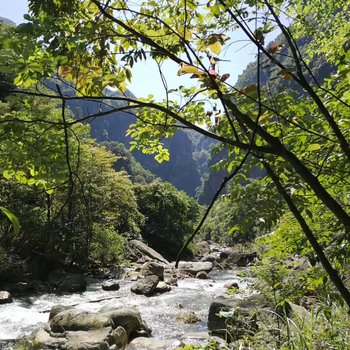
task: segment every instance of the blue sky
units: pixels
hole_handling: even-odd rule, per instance
[[[24,21],[23,16],[28,11],[27,0],[0,0],[0,16],[8,18],[15,22],[17,24],[18,24]]]
[[[160,78],[157,66],[153,62],[142,62],[135,65],[133,69],[133,83],[127,87],[138,97],[146,97],[150,94],[154,95],[157,99],[161,99],[165,97],[164,88],[163,84]],[[255,58],[256,50],[252,44],[244,47],[245,43],[239,42],[242,38],[240,34],[232,33],[231,37],[234,47],[238,48],[234,50],[230,49],[230,56],[225,56],[225,50],[219,57],[230,61],[222,64],[219,71],[220,74],[229,73],[231,76],[228,81],[230,84],[234,84],[238,76],[243,70],[249,62]],[[0,0],[0,16],[8,18],[18,24],[24,21],[23,16],[28,11],[27,4],[28,0]],[[179,68],[176,64],[168,62],[163,65],[163,72],[166,76],[168,88],[176,88],[182,85],[189,86],[187,85],[196,83],[195,79],[191,80],[184,76],[177,76],[177,72]]]

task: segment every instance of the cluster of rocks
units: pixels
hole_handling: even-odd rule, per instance
[[[104,307],[96,313],[89,312],[72,307],[62,306],[54,306],[50,312],[48,323],[35,334],[31,340],[27,339],[39,349],[91,350],[99,350],[124,349],[129,341],[138,336],[145,337],[150,336],[151,331],[143,321],[140,314],[136,309],[120,307]]]
[[[250,253],[238,252],[232,249],[228,248],[224,248],[224,249],[215,243],[210,241],[201,241],[196,246],[196,253],[198,258],[200,262],[212,262],[215,268],[220,269],[227,269],[235,267],[245,267],[251,264],[255,261],[257,257],[257,252]]]

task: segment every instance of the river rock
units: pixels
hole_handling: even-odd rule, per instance
[[[196,275],[198,272],[203,271],[207,272],[208,274],[213,268],[213,264],[210,262],[180,262],[178,267],[181,273],[182,272],[189,273],[192,275]]]
[[[205,241],[202,241],[196,244],[194,250],[195,248],[196,255],[204,257],[203,256],[210,254],[211,250],[209,242]]]
[[[0,304],[11,303],[12,301],[12,297],[10,293],[6,291],[0,291]]]
[[[147,262],[141,267],[140,274],[145,277],[147,276],[154,275],[158,276],[159,280],[162,281],[164,280],[164,265],[161,264],[153,261],[149,261],[151,262]]]
[[[268,308],[272,307],[265,297],[259,294],[254,294],[242,299],[236,299],[236,300],[220,298],[211,303],[208,316],[208,328],[211,333],[222,337],[227,337],[228,334],[232,341],[239,339],[248,334],[254,333],[258,328],[258,320],[264,319],[267,320],[271,312],[265,312]]]
[[[192,311],[182,311],[184,312],[179,312],[176,316],[176,321],[181,322],[187,324],[191,324],[196,323],[200,321],[200,318]]]
[[[132,240],[128,242],[128,246],[131,253],[134,255],[139,257],[145,255],[149,257],[153,260],[156,260],[167,265],[170,263],[160,254],[153,249],[148,246],[144,243],[140,241],[136,240]]]
[[[82,292],[86,290],[87,283],[84,277],[80,274],[67,273],[62,270],[54,270],[49,276],[48,281],[49,285],[53,287],[56,291],[61,292],[74,293],[78,292]]]
[[[126,331],[122,326],[119,326],[111,332],[114,338],[115,346],[116,344],[116,349],[125,349],[126,346],[128,342],[128,335]]]
[[[229,282],[225,284],[224,287],[224,288],[229,289],[239,289],[239,286],[237,282]]]
[[[149,336],[151,332],[147,326],[142,320],[140,313],[136,309],[122,307],[118,308],[108,307],[103,307],[99,312],[100,315],[109,319],[111,324],[112,328],[115,329],[120,326],[124,328],[127,333],[128,337],[132,337],[142,333]]]
[[[72,306],[58,305],[54,305],[51,309],[49,315],[49,321],[55,317],[55,316],[61,312],[72,309],[74,309],[74,307]]]
[[[160,281],[157,286],[155,292],[155,293],[159,293],[161,294],[171,291],[171,286],[168,284],[162,281]]]
[[[200,262],[211,262],[213,263],[218,261],[219,260],[219,256],[216,254],[210,254],[203,256],[200,260]]]
[[[240,267],[244,267],[253,262],[257,258],[257,254],[255,253],[244,253],[236,252],[232,250],[228,249],[227,249],[220,253],[220,260],[224,260],[228,265],[236,265]]]
[[[111,281],[107,281],[102,284],[102,289],[108,291],[116,291],[120,289],[120,287],[117,281],[113,280],[109,280]]]
[[[61,338],[60,336],[51,336],[46,330],[42,329],[41,329],[35,334],[34,339],[34,344],[36,344],[42,348],[57,349],[61,349],[64,344],[65,344],[67,340],[62,334]]]
[[[136,294],[140,294],[148,296],[152,295],[154,293],[159,282],[159,278],[155,275],[150,275],[152,276],[147,276],[141,280],[131,287],[131,291]]]
[[[204,271],[200,271],[196,274],[196,278],[201,279],[207,279],[209,278],[208,274]]]
[[[111,328],[102,328],[104,329],[99,329],[88,331],[83,331],[67,332],[66,336],[68,341],[60,348],[63,350],[108,350],[110,349],[109,345],[114,343],[114,339],[110,332],[112,332]]]
[[[155,350],[176,349],[182,347],[184,344],[180,341],[176,339],[158,339],[150,338],[138,337],[140,338],[136,338],[130,342],[126,348],[126,350]]]
[[[108,317],[90,312],[78,309],[69,309],[60,312],[56,315],[50,320],[50,327],[52,332],[57,333],[62,333],[66,331],[75,331],[82,330],[84,331],[96,329],[100,329],[105,327],[110,326],[110,320]]]

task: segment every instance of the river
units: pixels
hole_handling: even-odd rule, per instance
[[[116,291],[104,291],[101,287],[102,281],[90,280],[86,292],[78,294],[68,294],[64,295],[48,294],[37,295],[15,298],[11,304],[0,305],[0,350],[11,350],[14,340],[29,334],[48,321],[49,311],[53,305],[73,305],[81,309],[94,312],[107,305],[136,307],[140,311],[142,318],[152,330],[152,336],[159,339],[178,338],[185,333],[206,330],[208,310],[212,299],[224,294],[224,284],[228,282],[237,282],[241,290],[246,291],[249,281],[238,277],[235,271],[210,272],[210,279],[204,280],[193,278],[179,279],[177,287],[172,287],[172,291],[159,295],[148,297],[131,293],[130,288],[134,282],[127,280],[119,280],[120,289]],[[184,324],[176,322],[175,317],[181,311],[193,311],[201,318],[201,322],[193,324]]]

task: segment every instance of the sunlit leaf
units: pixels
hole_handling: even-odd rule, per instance
[[[18,220],[14,214],[12,212],[5,208],[1,206],[0,205],[0,210],[2,211],[4,215],[6,215],[9,220],[11,221],[15,234],[18,234],[20,230],[20,225]]]
[[[321,149],[321,145],[316,143],[315,144],[311,144],[307,147],[307,151],[316,151]]]

